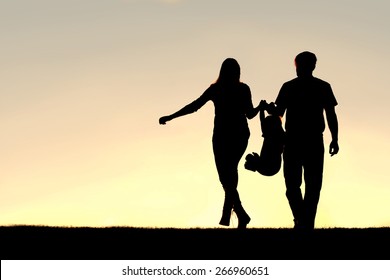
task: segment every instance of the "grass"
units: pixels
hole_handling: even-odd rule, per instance
[[[321,260],[327,259],[336,260],[344,259],[359,260],[369,260],[390,259],[390,228],[330,228],[316,229],[311,233],[299,233],[287,228],[251,228],[244,230],[217,228],[192,228],[188,229],[172,228],[108,227],[104,228],[82,227],[59,227],[16,225],[15,226],[0,226],[0,255],[1,259],[113,259],[125,259],[129,260],[140,259],[149,260],[154,259],[158,260],[165,259],[169,260],[182,259],[232,260],[255,259],[281,260],[286,259],[306,260],[310,259]]]

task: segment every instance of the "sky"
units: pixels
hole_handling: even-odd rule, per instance
[[[314,75],[330,83],[338,102],[336,109],[339,122],[339,154],[333,157],[326,153],[323,186],[317,214],[316,227],[390,227],[390,151],[389,68],[390,62],[389,3],[381,0],[364,1],[340,0],[316,1],[206,0],[3,0],[0,4],[1,55],[0,82],[0,225],[104,226],[199,228],[219,227],[224,195],[214,164],[211,142],[214,109],[211,101],[195,113],[174,120],[163,126],[158,123],[159,117],[175,112],[202,94],[207,87],[216,80],[223,60],[228,57],[236,58],[241,67],[241,80],[249,85],[255,106],[262,100],[274,101],[282,84],[295,77],[293,59],[299,52],[307,50],[316,53],[318,60]],[[282,171],[271,178],[246,170],[243,158],[239,165],[239,191],[243,205],[251,217],[250,228],[281,228],[293,226],[293,218],[287,202]],[[249,120],[251,135],[246,153],[259,152],[262,144],[259,118]],[[328,128],[324,133],[325,146],[329,147],[330,135]],[[230,228],[237,226],[237,219],[233,216]]]

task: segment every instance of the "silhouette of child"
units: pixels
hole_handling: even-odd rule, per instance
[[[282,126],[281,118],[277,115],[275,106],[273,102],[269,104],[264,100],[261,100],[259,107],[260,125],[261,123],[262,137],[264,138],[260,154],[254,153],[246,155],[244,167],[248,170],[255,172],[256,171],[265,176],[272,176],[278,173],[281,167],[283,149],[284,145],[285,132]],[[265,117],[265,111],[269,114]]]

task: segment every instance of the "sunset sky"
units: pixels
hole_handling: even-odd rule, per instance
[[[211,101],[196,113],[172,121],[163,126],[157,122],[161,116],[173,113],[199,96],[217,77],[222,61],[228,57],[236,58],[241,67],[241,80],[250,86],[255,106],[263,99],[274,102],[282,83],[295,77],[293,59],[299,52],[307,50],[314,52],[319,60],[313,75],[330,82],[339,104],[336,108],[339,121],[339,154],[333,157],[326,153],[323,185],[315,227],[390,227],[390,86],[389,82],[390,52],[390,2],[380,0],[276,1],[247,0],[2,0],[0,4],[1,53],[0,82],[0,225],[28,224],[57,226],[212,227],[218,227],[224,196],[215,168],[211,143],[214,109]],[[243,204],[252,219],[248,227],[292,227],[293,220],[286,197],[282,171],[271,178],[244,169],[244,158],[239,165],[239,190]],[[246,154],[260,151],[262,141],[258,117],[249,121],[251,136]],[[324,136],[327,153],[331,134],[326,130]],[[237,226],[237,220],[233,219],[231,227]]]

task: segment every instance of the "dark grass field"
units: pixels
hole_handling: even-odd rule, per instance
[[[390,259],[390,228],[340,228],[316,229],[310,233],[302,233],[289,229],[264,229],[250,228],[245,230],[212,228],[208,229],[148,228],[120,227],[95,228],[87,227],[68,227],[22,226],[1,226],[0,231],[0,240],[1,244],[0,255],[2,260],[38,259],[43,260],[57,259],[62,260],[74,259],[79,260],[87,259],[94,260],[133,260],[137,259],[148,260],[265,260],[376,260]]]

